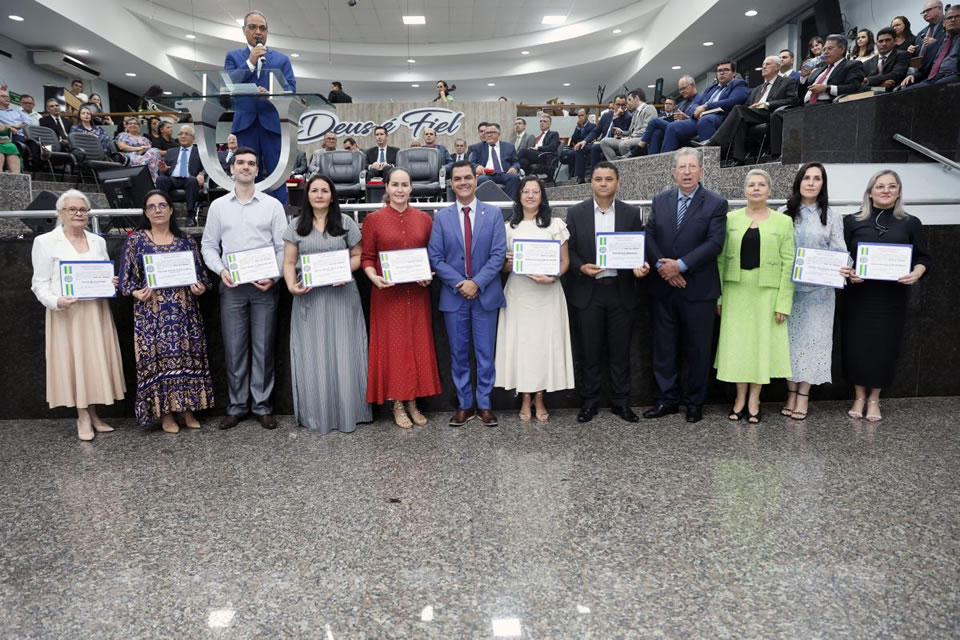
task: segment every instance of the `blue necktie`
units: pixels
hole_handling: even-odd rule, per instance
[[[381,148],[379,151],[379,163],[383,164],[384,162],[385,164],[385,150]]]
[[[495,172],[499,173],[503,172],[502,166],[498,155],[495,146],[491,144],[491,152],[493,159],[493,163]]]
[[[682,224],[685,214],[689,205],[690,197],[688,196],[681,196],[677,214],[677,229]]]
[[[189,160],[184,157],[188,150],[187,148],[181,147],[180,154],[178,161],[178,177],[184,178],[188,177],[188,168]]]

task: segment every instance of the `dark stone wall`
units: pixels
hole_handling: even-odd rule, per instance
[[[955,375],[960,361],[960,311],[953,295],[960,295],[960,258],[953,249],[960,245],[960,226],[936,226],[928,228],[934,265],[927,277],[913,290],[897,379],[886,395],[903,397],[960,395],[960,376]],[[12,419],[75,416],[74,409],[48,410],[45,400],[44,309],[30,292],[31,266],[31,238],[0,241],[0,301],[0,419]],[[636,313],[631,353],[633,406],[649,405],[653,402],[654,385],[651,360],[652,342],[649,300],[644,300]],[[119,334],[128,391],[126,400],[104,410],[104,415],[133,416],[132,400],[136,387],[132,337],[132,299],[120,297],[110,302]],[[280,300],[275,405],[278,414],[293,413],[289,361],[289,323],[292,298],[283,288]],[[225,406],[226,392],[217,291],[211,291],[201,299],[219,408]],[[421,403],[426,411],[454,410],[456,402],[449,371],[449,349],[442,319],[437,311],[433,319],[437,353],[444,393]],[[815,397],[839,399],[851,397],[851,389],[841,378],[839,351],[839,321],[835,323],[834,384],[815,390]],[[549,407],[577,407],[580,401],[575,391],[553,393],[548,400]],[[498,388],[494,394],[494,408],[501,410],[517,408],[520,401],[511,393]],[[731,385],[713,382],[709,402],[722,404],[732,398]],[[582,352],[579,346],[576,314],[571,313],[576,370],[579,378]],[[362,274],[357,277],[366,315],[369,311],[370,283]],[[784,381],[777,381],[764,391],[764,401],[783,397]],[[122,238],[108,237],[109,253],[119,262]],[[438,283],[433,284],[434,310],[439,293]]]

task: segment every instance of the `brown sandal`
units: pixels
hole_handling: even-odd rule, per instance
[[[418,409],[415,401],[408,401],[406,404],[406,410],[413,422],[417,425],[422,426],[427,424],[428,420]]]

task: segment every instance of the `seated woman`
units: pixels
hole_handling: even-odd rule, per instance
[[[770,209],[766,204],[772,187],[768,173],[761,170],[752,170],[746,175],[745,188],[747,207],[728,213],[724,249],[717,258],[721,283],[721,297],[717,302],[717,310],[721,318],[720,334],[715,363],[718,380],[736,383],[736,398],[729,420],[739,421],[746,413],[749,423],[757,424],[761,422],[760,395],[763,385],[769,383],[771,378],[788,378],[791,374],[787,317],[791,313],[794,287],[791,277],[795,250],[793,222],[787,215]]]
[[[11,129],[4,125],[0,124],[0,154],[2,154],[3,160],[0,164],[0,171],[5,166],[8,172],[15,174],[21,174],[22,158],[18,149],[12,140]]]
[[[124,131],[117,136],[116,143],[119,150],[127,155],[130,166],[137,166],[146,165],[150,172],[152,180],[156,182],[161,154],[159,150],[153,148],[149,140],[145,137],[140,135],[140,126],[137,117],[129,116],[124,118]]]
[[[99,125],[112,125],[114,124],[110,116],[100,116],[99,114],[103,113],[104,109],[103,110],[101,95],[94,93],[89,96],[89,103],[93,112],[98,115],[94,115],[94,124]]]
[[[90,105],[82,105],[78,112],[78,123],[73,125],[69,133],[81,133],[93,135],[97,137],[105,153],[111,152],[111,141],[102,128],[94,123],[93,110]]]

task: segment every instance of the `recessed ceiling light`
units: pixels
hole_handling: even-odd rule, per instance
[[[416,59],[410,58],[409,59],[408,57],[407,62],[411,64],[416,63]]]
[[[613,34],[618,34],[622,33],[622,29],[617,28],[612,31]]]
[[[76,52],[80,54],[89,54],[89,50],[83,49],[77,49]]]
[[[521,53],[521,55],[529,55],[531,52],[528,50],[522,50]]]
[[[487,83],[488,88],[489,87],[491,87],[495,86],[495,83],[494,83],[490,82],[492,83]]]
[[[651,84],[652,85],[647,85],[647,88],[655,88],[655,85]]]
[[[14,21],[16,21],[20,22],[24,21],[24,18],[18,15],[9,15],[8,18]]]
[[[136,73],[128,72],[124,74],[128,77],[136,77]]]
[[[749,9],[751,10],[746,11],[744,15],[748,17],[753,17],[757,15],[758,11],[754,9]]]
[[[418,84],[411,84],[411,87],[415,88],[419,88],[421,86]]]
[[[192,34],[187,34],[184,36],[188,39],[192,39],[190,40],[196,39],[196,35]]]
[[[571,84],[570,82],[567,82],[563,83],[564,88],[565,87],[567,87],[571,86]]]
[[[402,16],[403,24],[410,25],[422,25],[426,23],[425,16],[421,15],[413,15],[409,16]]]
[[[542,20],[542,24],[547,25],[556,25],[563,24],[566,20],[566,16],[560,15],[545,15]]]
[[[671,67],[673,71],[674,70],[680,70],[682,67],[679,65],[675,65]]]
[[[709,47],[714,45],[714,42],[712,41],[705,41],[707,42],[703,42],[703,46]]]
[[[300,57],[300,54],[298,53],[291,53],[289,57],[296,58]]]
[[[172,95],[173,92],[171,91],[163,91],[163,95]]]

